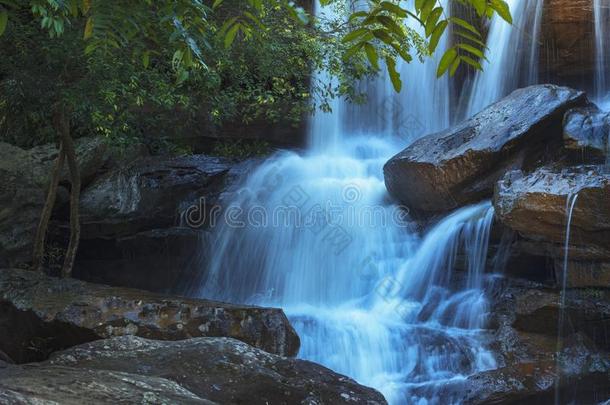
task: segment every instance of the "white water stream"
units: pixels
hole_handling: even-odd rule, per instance
[[[204,257],[211,258],[198,293],[202,297],[283,308],[301,338],[300,358],[312,360],[380,390],[391,404],[419,403],[440,404],[460,403],[458,394],[447,394],[447,386],[458,386],[468,375],[497,366],[486,345],[484,328],[488,310],[483,281],[494,209],[488,201],[462,208],[443,219],[422,234],[416,230],[403,209],[389,201],[381,169],[387,160],[418,137],[450,125],[450,91],[448,78],[435,79],[436,59],[401,66],[404,90],[395,95],[386,77],[363,84],[371,97],[365,106],[350,106],[335,99],[332,113],[317,113],[310,123],[310,147],[306,153],[280,152],[254,170],[231,202],[235,215],[214,228],[210,247]],[[474,92],[478,101],[470,107],[472,113],[517,86],[512,69],[505,74],[506,51],[515,34],[494,22],[492,28],[491,68],[477,79]],[[519,13],[529,13],[534,3],[512,0]],[[315,80],[328,81],[325,72],[318,72]]]
[[[483,63],[483,71],[477,72],[469,96],[465,117],[471,117],[493,102],[497,101],[519,87],[524,87],[538,82],[538,68],[539,40],[544,0],[507,0],[515,24],[509,25],[497,15],[491,20],[487,40],[487,45],[489,49],[486,54],[488,61]]]

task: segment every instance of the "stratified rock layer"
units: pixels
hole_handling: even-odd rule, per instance
[[[413,210],[425,213],[436,213],[451,210],[492,195],[495,182],[508,170],[532,167],[561,144],[561,124],[564,113],[571,108],[588,105],[585,93],[568,88],[551,85],[537,85],[518,90],[469,119],[447,130],[421,138],[388,161],[384,167],[386,186],[394,197]]]
[[[56,279],[29,271],[0,269],[0,350],[19,363],[43,359],[51,352],[85,342],[116,336],[131,335],[163,340],[178,340],[201,336],[223,336],[236,338],[261,349],[284,356],[295,356],[299,348],[299,339],[282,310],[271,308],[240,306],[210,301],[160,295],[143,291],[92,284],[72,279]]]

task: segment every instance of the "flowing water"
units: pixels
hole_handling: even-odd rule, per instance
[[[331,113],[317,113],[310,122],[309,147],[305,153],[279,152],[252,171],[225,209],[225,220],[214,227],[205,257],[210,258],[203,272],[203,280],[197,292],[200,296],[238,303],[283,307],[302,340],[299,357],[314,361],[380,390],[391,404],[415,403],[442,404],[459,403],[459,386],[469,374],[497,367],[486,345],[485,323],[488,311],[483,272],[486,266],[493,209],[489,201],[459,209],[422,233],[410,220],[406,209],[389,201],[381,169],[386,161],[417,138],[450,125],[450,84],[448,78],[436,79],[437,58],[422,63],[414,62],[400,67],[404,83],[401,94],[394,93],[386,76],[360,84],[370,98],[365,106],[349,105],[334,99]],[[469,107],[473,112],[518,86],[517,67],[505,67],[511,58],[505,51],[524,32],[505,28],[493,21],[490,41],[493,63],[489,71],[477,78],[474,92],[480,102]],[[539,21],[540,3],[512,0],[511,5],[522,15],[535,12],[534,21]],[[330,82],[325,72],[317,72],[313,81]],[[336,18],[335,11],[324,8],[317,11]]]
[[[513,26],[508,24],[498,16],[494,16],[490,24],[487,39],[487,45],[489,49],[486,54],[488,61],[483,63],[483,71],[477,72],[470,91],[465,117],[469,117],[479,112],[485,107],[507,95],[517,88],[538,83],[538,67],[539,39],[543,7],[543,0],[507,0],[514,22]]]
[[[569,253],[570,234],[573,211],[578,197],[578,193],[574,194],[569,194],[566,199],[566,219],[567,217],[566,227],[564,249],[563,272],[561,281],[562,285],[561,292],[560,311],[558,323],[556,359],[556,378],[557,380],[555,384],[555,404],[560,404],[560,385],[559,381],[561,374],[561,362],[562,340],[562,334],[564,333],[565,315],[565,307],[568,276],[568,267],[569,263],[568,259]]]
[[[610,110],[610,84],[607,77],[608,71],[607,67],[610,62],[610,0],[593,0],[594,12],[594,16],[596,65],[594,81],[595,81],[595,100],[606,110]]]

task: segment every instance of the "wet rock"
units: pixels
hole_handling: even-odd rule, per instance
[[[116,238],[135,234],[141,231],[173,227],[180,223],[181,214],[192,205],[198,212],[198,220],[205,222],[206,215],[225,185],[225,179],[236,162],[226,159],[201,155],[193,155],[184,157],[143,159],[125,167],[116,169],[97,179],[83,192],[81,200],[83,239],[104,238]]]
[[[540,339],[550,339],[556,343],[556,338],[559,332],[559,322],[562,311],[564,319],[561,334],[565,336],[576,333],[582,334],[601,350],[610,351],[610,292],[606,289],[580,289],[566,290],[565,299],[562,306],[561,294],[558,290],[547,288],[539,284],[523,280],[505,279],[505,286],[499,288],[493,300],[491,311],[492,317],[491,326],[498,331],[498,341],[504,344],[513,340],[510,333],[506,335],[507,330],[515,330],[519,336],[526,334],[535,335]],[[501,347],[500,352],[505,353],[510,352],[512,357],[525,357],[517,353],[522,349],[518,343]],[[539,339],[536,345],[544,346]]]
[[[0,265],[6,266],[29,260],[32,249],[32,243],[45,199],[45,183],[41,179],[36,171],[34,162],[25,150],[3,143],[0,147]]]
[[[494,335],[491,344],[496,357],[497,368],[469,375],[464,384],[461,401],[470,404],[497,404],[552,403],[558,391],[561,403],[593,403],[610,395],[608,380],[610,361],[607,338],[610,326],[609,322],[608,292],[604,290],[569,291],[566,296],[564,326],[558,341],[559,329],[560,293],[532,282],[510,279],[499,279],[492,295],[491,309],[492,319],[490,323]]]
[[[548,0],[543,2],[543,10],[541,18],[539,58],[538,63],[541,81],[570,86],[589,90],[593,88],[593,79],[598,61],[596,61],[593,7],[593,0]],[[527,48],[531,45],[527,43]]]
[[[610,262],[596,261],[581,261],[569,260],[567,264],[568,271],[566,273],[567,277],[565,285],[569,288],[579,288],[594,287],[607,288],[610,284]],[[564,263],[558,259],[555,263],[555,272],[557,280],[563,285],[564,269]]]
[[[564,118],[564,128],[563,132],[565,148],[582,161],[595,162],[605,162],[610,146],[610,113],[601,111],[595,105],[590,107],[573,109],[567,112]]]
[[[567,218],[567,197],[578,194],[573,210],[568,251],[569,260],[580,263],[571,267],[570,278],[574,282],[571,286],[593,286],[607,287],[604,283],[610,276],[604,262],[610,261],[610,181],[610,174],[600,166],[583,165],[574,167],[562,168],[543,167],[529,174],[518,171],[509,172],[497,185],[494,197],[494,205],[497,217],[504,225],[516,231],[523,237],[532,242],[521,246],[529,249],[530,253],[549,256],[555,259],[556,268],[563,267],[563,258],[565,254],[565,245]],[[580,275],[576,273],[585,269],[584,262],[599,263],[592,267],[594,273]]]
[[[143,157],[148,156],[148,150],[144,145],[140,144],[129,145],[122,148],[112,147],[103,137],[86,137],[75,139],[76,154],[79,165],[82,185],[84,187],[88,184],[98,175],[108,170],[110,167],[123,165],[126,162],[132,162]],[[58,155],[57,145],[53,144],[47,144],[34,147],[28,150],[33,159],[41,164],[41,174],[45,182],[48,181],[46,177],[52,168]],[[60,178],[60,182],[69,181],[69,173],[67,163],[63,169]]]
[[[492,195],[495,182],[511,169],[535,167],[546,154],[552,154],[561,142],[561,124],[564,113],[571,108],[588,104],[585,93],[568,88],[551,85],[537,85],[518,90],[469,119],[447,130],[421,138],[387,162],[384,168],[386,186],[393,196],[413,210],[425,213],[434,213],[448,211]]]
[[[45,145],[26,150],[4,143],[0,143],[0,265],[8,266],[30,261],[32,251],[32,243],[46,196],[50,173],[59,152],[54,144]],[[77,139],[76,144],[78,160],[84,185],[110,164],[115,164],[123,158],[134,159],[138,152],[123,152],[112,149],[100,137],[88,137]],[[69,195],[67,189],[67,168],[64,168],[55,209],[68,202]]]
[[[299,338],[281,309],[241,306],[204,300],[167,296],[136,290],[92,284],[73,279],[57,279],[29,271],[5,269],[0,271],[0,349],[18,363],[43,359],[51,352],[85,342],[116,336],[133,335],[164,340],[177,340],[200,336],[224,336],[236,338],[261,349],[284,356],[295,356],[299,348]]]
[[[383,396],[373,389],[361,386],[349,378],[338,374],[324,367],[308,361],[286,358],[271,354],[231,338],[197,338],[171,342],[150,340],[132,336],[124,336],[85,344],[52,355],[47,364],[86,370],[107,370],[113,372],[121,372],[150,377],[161,377],[176,383],[198,396],[219,403],[280,404],[385,404]]]
[[[0,403],[7,404],[36,404],[47,403],[73,405],[80,405],[85,401],[89,403],[104,404],[117,403],[196,404],[214,405],[214,403],[194,394],[173,381],[165,378],[127,373],[118,371],[98,370],[47,365],[33,365],[0,367]]]
[[[532,289],[519,292],[515,297],[514,306],[515,317],[512,326],[519,331],[541,334],[555,337],[558,333],[561,314],[563,310],[564,320],[562,334],[578,332],[585,334],[600,348],[610,351],[610,312],[610,296],[605,290],[585,290],[567,291],[563,308],[561,302],[561,296],[557,291]]]
[[[553,403],[558,393],[561,403],[596,403],[596,399],[606,398],[610,393],[610,389],[607,384],[607,374],[610,369],[610,363],[597,356],[587,356],[584,360],[587,364],[572,372],[562,372],[558,380],[556,365],[550,356],[548,361],[534,362],[524,362],[513,365],[475,374],[467,379],[468,393],[465,397],[463,403],[468,404],[541,404]],[[553,352],[546,352],[547,355],[552,356]],[[559,388],[557,393],[557,384]]]
[[[83,211],[81,244],[75,265],[74,276],[85,280],[120,286],[146,289],[151,291],[172,293],[186,290],[178,287],[184,279],[196,283],[200,276],[202,244],[208,229],[219,224],[223,219],[221,207],[224,201],[250,171],[256,160],[238,161],[201,155],[183,157],[144,159],[125,167],[119,167],[98,179],[84,191],[81,206]],[[53,240],[58,246],[66,246],[69,233],[65,226]]]

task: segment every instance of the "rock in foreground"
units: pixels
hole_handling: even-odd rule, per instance
[[[31,364],[26,366],[0,366],[0,403],[27,405],[47,404],[80,405],[84,403],[105,404],[125,403],[140,404],[192,404],[213,405],[213,402],[201,398],[172,381],[164,378],[153,377],[114,371],[83,369],[69,367]]]
[[[116,288],[88,283],[72,279],[56,279],[34,272],[19,270],[0,270],[0,350],[18,363],[45,359],[51,352],[86,342],[115,336],[132,335],[162,340],[177,340],[202,336],[223,336],[235,338],[267,351],[284,356],[295,356],[299,348],[299,338],[281,309],[241,306],[210,301],[167,296],[132,289]]]
[[[179,341],[155,341],[132,336],[124,336],[84,344],[53,355],[43,367],[63,367],[116,373],[121,372],[148,378],[162,378],[175,383],[199,397],[224,404],[385,404],[384,396],[370,388],[360,386],[352,380],[315,363],[273,355],[231,338],[197,338]]]
[[[469,119],[447,130],[421,138],[388,161],[384,167],[386,186],[393,196],[414,211],[425,213],[436,213],[448,211],[492,195],[495,182],[511,169],[532,167],[549,152],[561,146],[562,120],[564,113],[572,107],[585,106],[588,102],[584,93],[569,88],[550,85],[537,85],[518,90]]]

